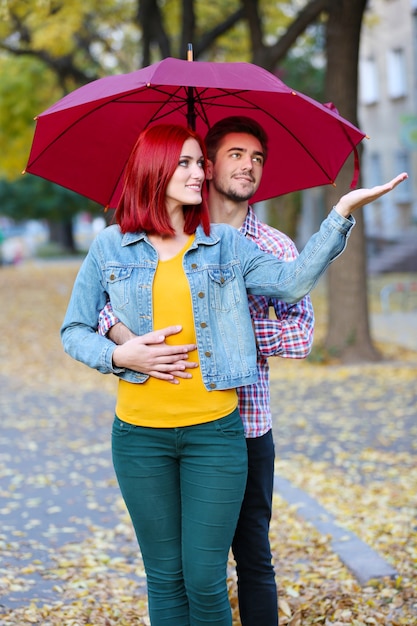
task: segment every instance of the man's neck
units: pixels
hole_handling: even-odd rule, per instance
[[[236,202],[218,194],[214,194],[210,192],[208,202],[211,221],[213,223],[226,223],[238,229],[242,226],[246,218],[249,209],[249,205],[248,201]]]

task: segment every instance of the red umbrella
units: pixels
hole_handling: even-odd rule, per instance
[[[209,127],[228,115],[243,115],[255,118],[263,127],[269,136],[269,152],[260,188],[253,198],[254,202],[302,189],[333,183],[343,164],[365,134],[338,114],[334,107],[321,104],[289,87],[263,68],[247,63],[196,62],[168,58],[132,73],[110,76],[96,80],[67,95],[37,117],[36,128],[26,171],[35,174],[79,193],[105,206],[116,207],[119,200],[124,168],[139,133],[146,126],[160,122],[187,124],[193,127],[204,137]]]

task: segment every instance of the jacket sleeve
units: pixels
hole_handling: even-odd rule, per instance
[[[240,259],[245,285],[248,293],[274,297],[290,304],[296,303],[309,293],[327,268],[345,249],[350,232],[355,223],[354,217],[345,218],[333,209],[322,223],[319,231],[310,238],[298,257],[291,261],[279,261],[270,254],[261,252],[254,243],[242,237],[244,241],[236,242],[236,258]]]
[[[104,287],[97,252],[97,239],[92,244],[88,253],[81,266],[76,278],[64,320],[61,329],[61,338],[65,352],[75,359],[102,373],[119,373],[124,370],[113,367],[112,356],[117,346],[111,341],[97,333],[99,311],[103,309],[108,299],[108,295]]]

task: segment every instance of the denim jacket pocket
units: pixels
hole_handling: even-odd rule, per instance
[[[105,270],[105,278],[107,286],[107,290],[109,294],[112,305],[114,311],[121,310],[126,307],[129,302],[129,295],[132,284],[130,279],[132,274],[132,268],[124,266],[107,266]]]
[[[229,311],[237,306],[236,305],[240,300],[239,284],[233,267],[227,267],[209,268],[208,272],[210,288],[210,305],[212,309],[223,311]]]

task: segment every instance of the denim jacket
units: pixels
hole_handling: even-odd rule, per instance
[[[183,257],[183,267],[189,283],[195,322],[196,341],[199,354],[201,375],[207,390],[221,390],[255,383],[257,378],[256,358],[257,353],[246,293],[258,294],[278,298],[289,303],[297,302],[312,289],[329,264],[343,252],[354,221],[352,217],[345,219],[332,209],[317,233],[311,237],[297,259],[293,261],[279,261],[272,255],[261,251],[256,244],[243,236],[231,225],[214,224],[208,237],[199,226],[194,241]],[[97,333],[99,312],[110,298],[115,315],[138,336],[153,330],[152,286],[158,259],[157,253],[144,232],[121,234],[118,225],[113,225],[103,230],[94,240],[77,276],[61,331],[62,340],[65,351],[74,358],[103,373],[113,373],[130,382],[141,383],[147,380],[147,375],[113,366],[112,359],[115,344]]]

